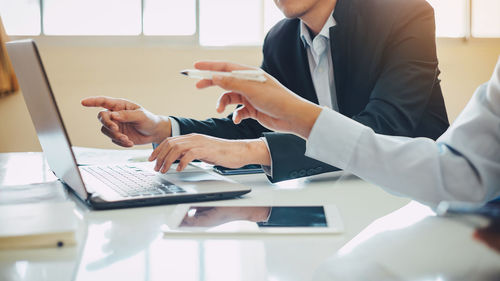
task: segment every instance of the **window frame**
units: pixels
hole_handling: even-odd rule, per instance
[[[44,29],[43,22],[44,18],[43,5],[44,0],[38,0],[40,4],[40,34],[27,36],[9,35],[11,39],[21,39],[34,38],[38,41],[51,45],[67,45],[90,46],[129,46],[140,45],[163,46],[191,46],[212,49],[237,48],[246,48],[259,46],[261,45],[239,45],[217,46],[200,45],[200,0],[195,0],[195,32],[191,35],[144,35],[144,5],[146,0],[141,0],[141,33],[137,35],[48,35],[44,34]],[[450,41],[448,40],[481,41],[498,40],[500,37],[476,37],[472,36],[472,18],[473,0],[466,0],[466,16],[465,21],[466,29],[464,37],[438,37],[436,39]],[[265,20],[263,15],[260,25],[264,28]],[[266,0],[262,0],[262,8]],[[264,13],[264,8],[261,12]]]

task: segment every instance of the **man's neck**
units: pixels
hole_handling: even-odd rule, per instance
[[[328,19],[332,14],[336,6],[337,0],[326,0],[322,1],[318,1],[316,5],[310,9],[307,13],[300,17],[300,18],[306,25],[311,33],[311,37],[314,38],[321,30]]]

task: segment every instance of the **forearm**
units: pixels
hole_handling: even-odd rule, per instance
[[[260,125],[256,120],[245,120],[237,125],[232,122],[231,115],[226,118],[210,118],[202,121],[189,118],[173,117],[178,122],[180,130],[180,134],[184,135],[192,133],[197,133],[225,139],[255,139],[261,137],[263,132],[267,132],[269,130]]]
[[[305,139],[309,137],[310,132],[322,110],[321,107],[315,104],[304,99],[291,99],[282,107],[287,109],[286,114],[284,120],[290,120],[290,131],[295,134]]]
[[[481,202],[485,199],[486,192],[479,178],[471,164],[462,156],[453,152],[450,148],[443,144],[439,145],[427,138],[416,138],[394,137],[375,134],[371,129],[332,111],[324,109],[313,128],[307,143],[306,155],[343,169],[379,186],[392,193],[408,197],[433,206],[443,200]]]
[[[156,116],[159,118],[156,120],[156,124],[154,128],[154,132],[153,137],[154,135],[153,143],[159,144],[160,143],[165,139],[171,136],[172,136],[172,126],[169,117],[163,116]]]
[[[239,140],[239,142],[243,144],[240,151],[239,155],[242,155],[242,161],[245,165],[252,164],[257,164],[265,166],[271,166],[271,161],[270,154],[268,150],[267,146],[263,140],[259,139],[253,139],[251,140]]]

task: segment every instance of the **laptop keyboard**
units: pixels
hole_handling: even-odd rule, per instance
[[[186,191],[180,187],[163,179],[160,181],[158,177],[154,173],[145,171],[134,166],[128,165],[117,165],[115,166],[85,166],[81,168],[95,177],[115,191],[123,197],[158,196],[159,195],[179,193],[185,193]]]

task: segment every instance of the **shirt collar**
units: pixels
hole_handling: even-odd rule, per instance
[[[305,23],[301,20],[300,21],[300,39],[301,37],[303,43],[306,47],[311,45],[312,43],[312,39],[308,28]],[[337,24],[332,14],[327,20],[321,30],[317,36],[323,36],[328,39],[330,39],[329,34],[329,29]]]

